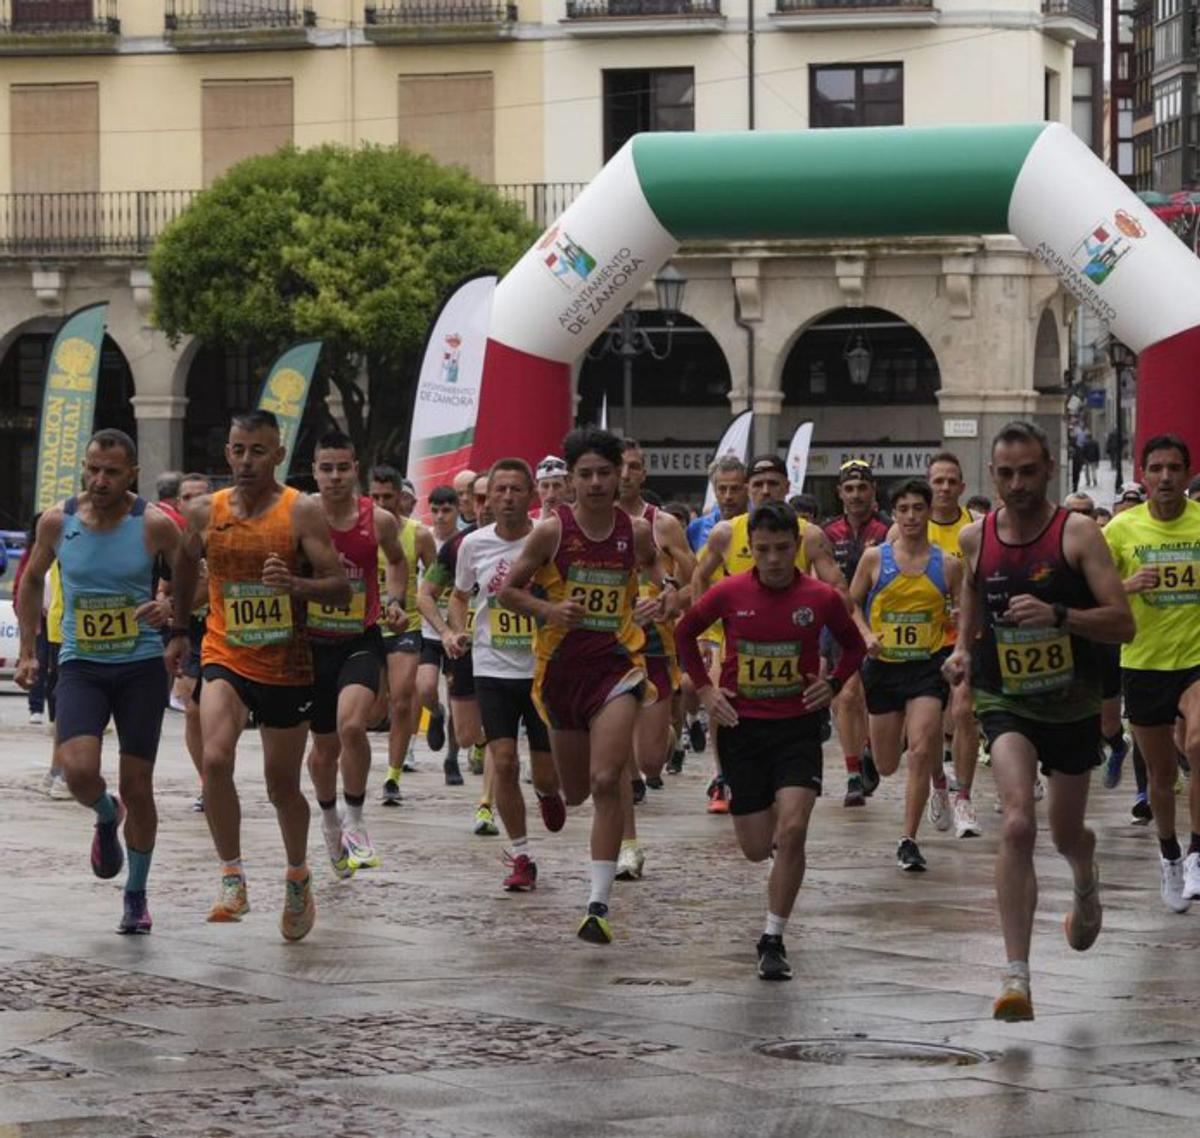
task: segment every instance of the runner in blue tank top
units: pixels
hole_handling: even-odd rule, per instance
[[[56,740],[69,789],[77,801],[93,810],[97,818],[91,853],[92,870],[99,878],[115,878],[125,861],[118,830],[123,819],[130,856],[120,933],[150,933],[151,925],[145,890],[157,828],[152,779],[169,685],[160,630],[170,616],[169,602],[155,600],[151,585],[155,556],[173,557],[180,543],[180,530],[166,514],[133,493],[138,468],[133,440],[118,430],[101,430],[89,441],[83,465],[84,492],[43,512],[18,601],[21,641],[17,683],[28,688],[36,679],[35,637],[40,617],[44,575],[56,558],[61,572],[64,610],[57,693]],[[115,723],[120,747],[120,797],[110,794],[101,773],[101,737],[110,717]],[[172,636],[187,636],[187,628],[172,631]]]

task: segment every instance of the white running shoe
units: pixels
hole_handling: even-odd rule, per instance
[[[1033,798],[1035,802],[1039,802],[1043,800],[1045,796],[1045,786],[1040,776],[1035,776],[1035,780],[1033,790]]]
[[[40,781],[40,790],[49,797],[55,777],[54,772],[48,771],[42,777]]]
[[[622,845],[617,860],[616,878],[620,880],[635,880],[642,878],[645,857],[643,849],[637,845]]]
[[[56,774],[54,777],[49,789],[49,797],[53,800],[60,801],[73,800],[73,796],[68,786],[64,777],[60,774]]]
[[[350,862],[345,834],[341,829],[335,830],[322,826],[322,831],[332,870],[335,876],[340,879],[345,879],[354,875],[354,868]]]
[[[1184,862],[1184,886],[1182,892],[1182,898],[1186,900],[1200,898],[1200,853],[1193,852],[1186,855]]]
[[[1161,894],[1164,903],[1175,912],[1180,913],[1186,912],[1190,906],[1190,898],[1185,897],[1184,890],[1185,871],[1183,859],[1172,860],[1160,856],[1162,877]]]
[[[380,859],[374,848],[367,831],[363,825],[358,831],[348,830],[343,832],[343,840],[350,869],[354,870],[379,867]]]
[[[169,696],[169,708],[174,711],[179,712],[186,712],[186,705],[184,699],[173,693]]]
[[[938,830],[944,832],[949,830],[952,824],[952,817],[948,791],[944,789],[933,789],[928,800],[927,813],[929,821]]]
[[[28,721],[30,725],[41,725],[43,722],[43,713],[39,711],[34,711],[29,713]]]
[[[981,835],[981,830],[973,803],[968,799],[959,797],[954,800],[953,815],[954,825],[957,839]]]

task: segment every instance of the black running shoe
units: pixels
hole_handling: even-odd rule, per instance
[[[769,981],[784,981],[792,979],[792,970],[788,961],[782,937],[763,934],[757,944],[758,966],[757,970],[760,978]]]
[[[676,749],[666,764],[666,771],[668,774],[675,775],[681,774],[684,766],[685,758],[685,752],[681,749]]]
[[[611,943],[613,938],[611,926],[607,918],[608,907],[601,903],[593,902],[588,905],[587,913],[577,929],[577,934],[580,939],[593,944],[604,945]]]
[[[431,751],[438,752],[444,747],[446,740],[446,717],[444,709],[439,707],[436,711],[431,713],[427,734],[427,742]]]
[[[832,715],[828,708],[818,711],[819,732],[820,742],[823,744],[830,741],[832,737],[833,731]]]
[[[659,790],[663,789],[664,785],[663,779],[659,775],[645,779],[645,787],[652,790]]]
[[[866,797],[872,796],[880,784],[880,776],[869,747],[864,747],[860,762],[860,770],[863,792]]]
[[[706,749],[707,740],[705,726],[699,718],[695,718],[687,727],[687,731],[692,752],[697,755],[701,753]]]
[[[462,786],[464,781],[462,774],[456,759],[451,759],[447,758],[443,763],[445,782],[446,786]]]
[[[387,806],[399,806],[402,800],[402,796],[400,791],[399,784],[394,780],[388,779],[383,783],[382,794],[382,805]]]
[[[644,801],[646,794],[646,782],[641,779],[631,780],[632,788],[633,805],[639,805]]]
[[[897,850],[897,866],[905,872],[924,872],[928,866],[917,845],[912,839],[905,838],[900,841]]]

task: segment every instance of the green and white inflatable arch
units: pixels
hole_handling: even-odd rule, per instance
[[[534,459],[556,450],[571,420],[569,373],[573,363],[684,241],[706,239],[834,238],[1011,233],[1063,280],[1064,285],[1105,320],[1113,334],[1140,354],[1139,437],[1169,430],[1184,434],[1200,455],[1200,405],[1190,383],[1200,357],[1200,262],[1072,132],[1057,123],[996,126],[822,130],[793,133],[653,133],[633,137],[499,284],[492,313],[473,461],[476,469],[505,453]]]

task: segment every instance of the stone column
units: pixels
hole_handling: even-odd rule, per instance
[[[139,492],[152,501],[155,495],[155,481],[164,470],[180,469],[183,461],[183,432],[187,398],[183,396],[150,394],[136,395],[131,399],[137,424],[139,460]]]

